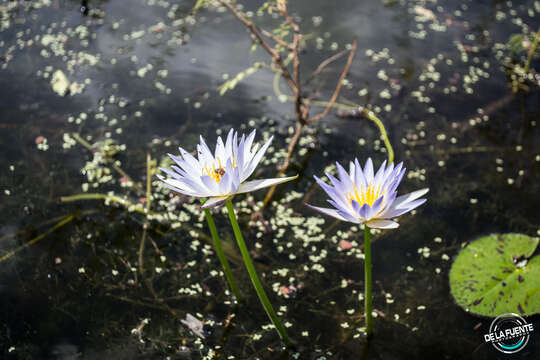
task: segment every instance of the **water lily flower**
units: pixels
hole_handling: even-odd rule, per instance
[[[271,143],[273,136],[262,146],[253,145],[256,131],[254,129],[247,137],[243,134],[239,142],[237,133],[232,128],[228,134],[225,142],[218,136],[215,152],[212,153],[201,135],[200,143],[197,147],[197,159],[182,148],[179,148],[181,157],[169,154],[177,166],[172,165],[170,169],[160,168],[168,177],[158,175],[162,185],[176,192],[193,197],[208,198],[202,208],[209,208],[223,204],[228,198],[236,194],[246,193],[286,182],[294,179],[298,176],[246,181],[252,174],[264,155]]]
[[[315,210],[334,217],[340,220],[364,224],[370,228],[387,229],[396,228],[400,225],[391,219],[408,212],[423,204],[427,200],[421,197],[429,191],[428,187],[398,197],[396,190],[406,171],[401,162],[396,166],[391,162],[386,168],[386,160],[375,174],[372,161],[369,157],[363,169],[362,169],[357,159],[350,163],[350,169],[348,173],[340,164],[336,162],[339,180],[330,174],[326,174],[332,185],[328,185],[315,175],[315,179],[331,199],[327,201],[335,208],[324,208],[308,205]]]

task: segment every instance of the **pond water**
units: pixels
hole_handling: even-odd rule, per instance
[[[346,116],[337,109],[306,129],[286,174],[301,174],[297,181],[279,187],[271,203],[255,217],[266,191],[235,198],[248,245],[273,303],[298,348],[284,353],[244,270],[223,208],[214,215],[246,303],[234,306],[197,202],[172,196],[155,181],[156,166],[179,146],[194,150],[200,133],[211,143],[231,126],[246,132],[258,128],[258,138],[276,136],[257,176],[274,176],[294,129],[294,106],[281,95],[288,93],[284,82],[276,89],[273,72],[261,68],[221,96],[218,87],[258,61],[270,61],[260,46],[254,52],[247,31],[223,8],[210,6],[191,16],[193,1],[174,0],[89,1],[86,16],[79,1],[55,0],[1,1],[0,48],[0,175],[2,220],[0,224],[0,358],[5,359],[269,359],[280,358],[325,359],[508,358],[483,342],[491,320],[472,316],[455,304],[449,290],[448,275],[452,259],[466,242],[492,232],[539,235],[540,153],[538,77],[520,91],[512,92],[506,43],[513,34],[532,33],[540,27],[539,1],[445,1],[441,0],[295,1],[288,8],[304,34],[301,71],[306,80],[323,60],[349,48],[356,37],[358,48],[338,102],[369,106],[385,124],[397,161],[404,161],[408,171],[399,192],[430,187],[427,204],[400,218],[400,229],[375,232],[373,248],[375,335],[369,344],[362,333],[363,291],[362,230],[312,212],[303,203],[324,204],[325,195],[312,178],[334,163],[372,157],[378,166],[388,155],[376,126],[366,118]],[[306,87],[317,99],[329,99],[345,63],[345,55],[329,65]],[[148,153],[152,160],[152,213],[141,253]],[[243,11],[253,11],[253,21],[270,30],[279,22],[270,15],[258,16],[259,2],[248,2]],[[538,335],[514,358],[535,359],[540,355]],[[190,313],[205,324],[198,336],[181,322]],[[524,63],[526,52],[514,56]],[[528,318],[539,327],[538,316]],[[77,200],[68,196],[85,194]]]

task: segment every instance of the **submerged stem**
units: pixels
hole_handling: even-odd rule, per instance
[[[366,225],[364,225],[364,253],[365,275],[365,295],[364,293],[365,308],[364,310],[365,314],[366,334],[369,338],[372,334],[372,296],[371,292],[372,284],[372,270],[371,257],[370,228]]]
[[[238,224],[232,203],[230,197],[226,202],[227,209],[233,230],[239,247],[246,267],[260,301],[280,336],[287,347],[291,347],[292,345],[284,327],[277,316],[263,288],[252,261]]]
[[[215,223],[211,214],[208,209],[204,209],[204,213],[210,230],[216,252],[221,264],[228,282],[232,291],[234,295],[238,301],[242,301],[242,297],[230,268],[229,263],[221,245],[221,241],[218,234]]]

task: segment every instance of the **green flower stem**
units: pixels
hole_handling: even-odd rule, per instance
[[[220,261],[226,277],[232,291],[238,301],[242,301],[242,297],[240,293],[237,285],[230,268],[228,261],[222,248],[221,243],[213,217],[208,209],[204,209],[204,213],[209,227],[214,244],[215,249],[218,257]]]
[[[266,312],[279,334],[282,340],[288,348],[292,346],[292,344],[284,327],[277,316],[263,288],[251,259],[238,224],[232,203],[230,198],[226,201],[226,205],[233,230],[239,247],[246,267],[258,296]]]
[[[365,294],[364,298],[365,304],[365,314],[366,334],[369,338],[372,334],[372,295],[371,291],[372,287],[372,270],[371,257],[370,228],[366,225],[364,225],[364,253],[365,275]]]

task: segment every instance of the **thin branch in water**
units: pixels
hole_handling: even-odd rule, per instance
[[[329,112],[336,101],[340,93],[343,82],[347,75],[351,65],[356,52],[357,46],[357,41],[358,40],[354,39],[353,43],[347,62],[341,75],[339,79],[333,95],[330,101],[324,110],[320,114],[316,115],[308,120],[308,123],[312,123],[317,121],[325,117]]]
[[[29,241],[0,257],[0,263],[8,259],[20,251],[27,248],[32,245],[38,242],[54,231],[62,227],[74,219],[74,215],[69,215],[52,227],[43,233],[37,236]]]

